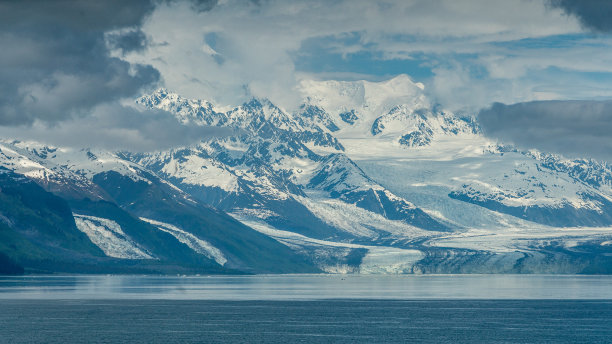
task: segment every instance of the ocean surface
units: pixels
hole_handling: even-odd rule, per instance
[[[352,343],[612,343],[612,276],[504,275],[433,275],[375,276],[331,275],[266,275],[262,276],[205,276],[193,277],[171,276],[42,276],[0,277],[0,343]]]

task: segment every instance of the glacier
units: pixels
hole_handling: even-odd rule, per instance
[[[118,224],[114,221],[93,216],[73,214],[78,229],[85,233],[93,243],[102,249],[107,256],[112,257],[126,259],[154,259],[144,248],[133,241],[133,239],[126,235]]]
[[[181,242],[188,246],[195,251],[208,257],[215,260],[219,265],[223,266],[227,261],[227,259],[221,251],[208,242],[197,237],[191,233],[185,231],[173,225],[159,221],[154,220],[141,217],[140,219],[155,226],[160,230],[171,234]]]

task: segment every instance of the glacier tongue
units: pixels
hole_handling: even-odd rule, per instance
[[[221,251],[206,241],[199,238],[194,235],[179,228],[173,225],[166,223],[142,217],[140,219],[153,225],[160,230],[169,233],[182,243],[188,246],[195,251],[206,256],[207,257],[216,261],[219,265],[223,266],[227,261],[227,259]]]
[[[154,259],[148,251],[141,247],[128,236],[123,231],[119,225],[114,221],[107,219],[93,216],[74,214],[73,215],[78,229],[85,233],[95,245],[99,247],[107,256],[112,257],[126,259]]]
[[[306,255],[313,256],[313,260],[317,263],[322,270],[332,273],[390,274],[414,273],[414,265],[425,256],[421,251],[413,249],[405,249],[390,247],[365,245],[321,240],[312,238],[292,232],[279,230],[259,221],[232,214],[237,218],[251,227],[301,252]],[[361,258],[352,262],[345,259],[350,256],[355,249],[365,251]],[[329,260],[330,256],[336,256],[334,260]],[[342,264],[337,262],[345,260]]]

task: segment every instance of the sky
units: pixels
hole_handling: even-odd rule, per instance
[[[0,135],[23,135],[70,145],[97,145],[111,149],[159,149],[208,135],[225,135],[212,127],[195,130],[170,121],[160,112],[148,113],[131,105],[136,97],[162,86],[187,97],[206,99],[222,106],[237,105],[252,97],[266,97],[288,110],[299,106],[298,84],[305,79],[384,80],[403,73],[424,84],[429,97],[449,110],[479,116],[486,134],[513,143],[570,155],[585,156],[612,161],[609,151],[612,134],[601,133],[601,125],[611,119],[608,100],[612,98],[612,1],[600,0],[409,0],[383,1],[355,0],[252,0],[184,0],[86,1],[0,0],[0,109]],[[158,130],[168,130],[162,141],[150,136]],[[559,132],[579,144],[560,143]],[[61,139],[78,130],[83,138]],[[595,132],[596,141],[584,141]],[[580,131],[571,124],[580,121]]]

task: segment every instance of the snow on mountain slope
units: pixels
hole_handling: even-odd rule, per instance
[[[223,125],[226,120],[222,114],[216,111],[212,103],[202,100],[198,100],[186,99],[174,93],[170,93],[164,89],[159,89],[158,91],[150,95],[142,97],[135,102],[149,108],[157,108],[174,113],[178,120],[184,124],[201,124],[216,126]]]
[[[432,152],[426,157],[420,154],[399,158],[384,157],[356,160],[357,164],[370,176],[398,195],[407,199],[422,209],[439,212],[445,218],[463,227],[472,228],[518,226],[532,226],[535,224],[520,223],[519,218],[557,226],[594,225],[606,225],[609,194],[565,173],[545,168],[540,161],[519,152],[501,154],[482,151],[479,155],[470,154],[463,156],[458,152],[455,159],[446,159],[447,150],[441,149],[441,157]],[[467,202],[486,207],[482,210],[465,203]],[[437,148],[435,143],[430,149]],[[503,216],[510,213],[513,217]],[[584,212],[580,216],[575,212]]]
[[[0,163],[4,167],[17,173],[22,174],[30,178],[41,179],[47,180],[55,176],[56,172],[51,169],[46,167],[24,154],[24,153],[17,150],[9,144],[3,142],[0,146]]]
[[[552,154],[547,154],[533,150],[522,153],[533,158],[540,162],[540,166],[549,170],[565,173],[574,179],[583,182],[608,194],[612,194],[612,166],[605,162],[597,161],[590,159],[566,159],[560,156]],[[503,151],[503,149],[498,150]]]
[[[54,181],[58,183],[70,181],[82,184],[84,188],[92,187],[90,180],[95,175],[101,172],[112,170],[126,176],[136,181],[146,181],[146,178],[141,177],[142,168],[131,162],[119,157],[118,153],[114,153],[102,150],[95,150],[87,148],[78,149],[63,147],[54,147],[31,141],[0,141],[0,165],[36,180],[45,181]]]
[[[160,171],[164,174],[179,179],[181,183],[192,185],[197,185],[213,187],[218,187],[227,192],[234,192],[238,191],[238,176],[237,176],[212,159],[203,157],[196,155],[190,155],[178,160],[175,156],[169,156],[168,161]],[[198,173],[205,169],[205,173]]]
[[[577,183],[575,179],[566,174],[542,168],[540,164],[535,160],[517,153],[505,153],[506,158],[494,155],[490,159],[488,166],[482,165],[470,175],[466,175],[453,177],[456,182],[461,184],[461,189],[456,191],[454,195],[464,195],[474,199],[480,199],[484,197],[510,207],[528,207],[532,206],[555,207],[567,205],[577,209],[585,209],[602,212],[599,202],[594,199],[585,197],[587,195],[598,195],[605,199],[609,197],[589,186],[581,183]],[[500,176],[486,170],[486,168],[504,172]],[[488,174],[486,179],[479,176],[479,172]]]
[[[195,251],[206,256],[207,257],[216,261],[219,265],[223,266],[227,261],[227,259],[221,251],[206,241],[199,238],[194,235],[179,228],[173,225],[166,223],[142,217],[140,219],[153,225],[160,230],[169,233],[182,243],[188,246]]]
[[[76,171],[72,171],[68,166],[57,164],[47,159],[53,158],[62,153],[61,149],[42,145],[34,142],[0,141],[0,166],[8,169],[16,173],[24,175],[42,185],[46,190],[63,195],[67,195],[81,197],[88,197],[94,199],[104,199],[104,195],[89,178]]]
[[[128,236],[123,231],[119,225],[114,221],[107,219],[92,216],[73,214],[77,228],[87,235],[92,242],[101,249],[107,256],[112,257],[126,259],[155,259],[147,250],[141,247]]]
[[[399,220],[418,227],[430,230],[448,230],[447,226],[440,223],[404,199],[395,195],[373,181],[352,161],[342,154],[332,154],[322,163],[320,168],[312,178],[308,184],[310,188],[322,190],[329,192],[331,197],[340,199],[348,203],[381,215],[390,220]]]
[[[250,190],[254,190],[269,199],[280,200],[285,200],[289,198],[291,185],[285,184],[281,176],[275,175],[272,171],[254,163],[245,164],[246,152],[237,159],[231,157],[236,152],[227,152],[223,147],[221,142],[213,145],[206,143],[183,149],[147,154],[134,155],[131,159],[141,165],[151,169],[178,185],[186,186],[192,189],[200,187],[204,189],[218,189],[224,196],[237,195],[243,195]]]
[[[401,75],[387,81],[382,82],[354,81],[341,81],[327,80],[323,81],[307,80],[302,81],[299,90],[306,103],[315,105],[325,110],[331,115],[340,119],[336,124],[342,128],[355,127],[368,127],[374,119],[382,114],[386,113],[394,107],[401,104],[407,105],[413,108],[429,108],[431,104],[423,92],[424,86],[420,83],[415,83],[406,75]],[[353,118],[353,120],[342,120],[341,114],[346,118]]]
[[[354,204],[331,198],[326,193],[319,191],[307,191],[307,197],[302,197],[298,200],[303,204],[314,214],[333,227],[338,228],[350,233],[363,240],[369,240],[373,242],[384,240],[392,241],[403,240],[416,240],[437,235],[439,232],[429,230],[425,230],[408,224],[402,221],[392,220],[388,219],[381,214],[366,210]]]
[[[468,119],[458,118],[451,114],[440,112],[434,112],[429,109],[412,109],[404,105],[400,105],[391,109],[389,112],[377,118],[372,124],[371,131],[372,135],[391,136],[395,136],[399,145],[410,147],[419,147],[429,145],[437,136],[446,135],[473,134],[478,134],[478,128],[472,120]]]
[[[99,149],[83,148],[79,149],[63,147],[52,147],[34,142],[15,142],[14,146],[22,149],[38,159],[43,160],[45,165],[50,165],[59,166],[66,170],[79,175],[89,180],[95,175],[101,172],[112,170],[127,176],[136,181],[144,181],[147,179],[140,177],[141,168],[134,164],[119,157],[117,153],[110,152]]]
[[[308,120],[306,116],[298,116],[292,113],[288,113],[279,108],[266,99],[253,99],[226,112],[219,112],[213,109],[212,105],[206,101],[185,99],[174,93],[169,93],[163,88],[150,95],[144,96],[137,100],[138,104],[150,108],[165,110],[171,112],[183,123],[192,123],[198,125],[208,125],[224,127],[258,133],[262,137],[273,137],[283,133],[290,132],[292,136],[298,137],[301,142],[307,142],[319,146],[330,146],[338,150],[342,150],[335,137],[330,135],[330,131],[325,125],[321,125],[316,119],[321,119],[312,113],[312,119]],[[303,110],[302,114],[310,112]]]

